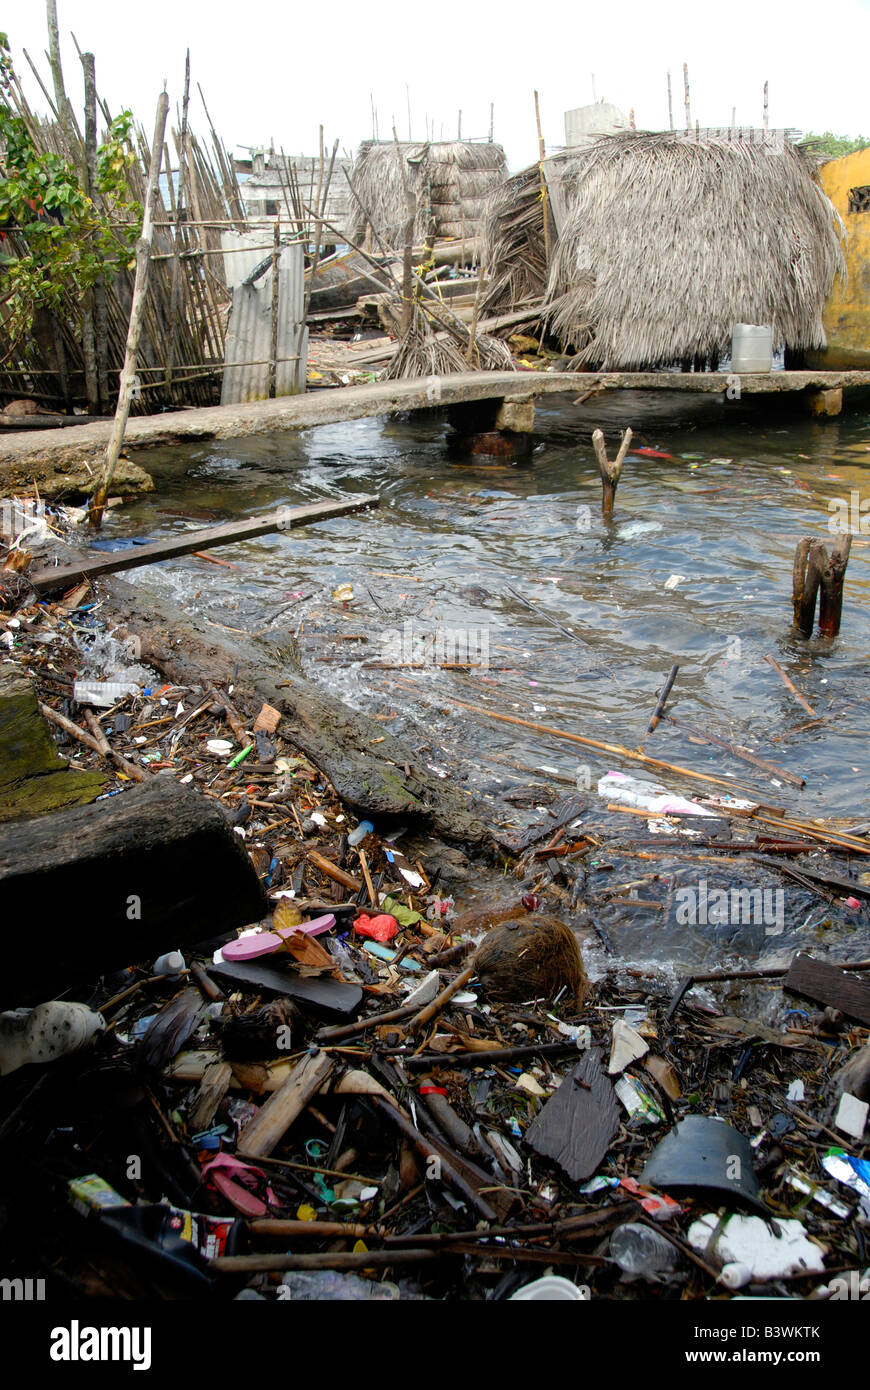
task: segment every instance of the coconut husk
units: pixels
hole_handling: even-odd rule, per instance
[[[490,930],[474,954],[474,964],[486,995],[493,1000],[514,1001],[553,997],[563,991],[568,1001],[580,1006],[588,993],[588,981],[576,937],[569,927],[556,916],[531,912],[526,916],[500,922]]]

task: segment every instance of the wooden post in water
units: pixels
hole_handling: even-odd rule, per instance
[[[810,537],[801,538],[796,548],[793,567],[793,606],[795,627],[805,636],[813,636],[817,595],[819,600],[819,629],[822,636],[835,637],[840,630],[844,581],[851,545],[851,533],[841,531],[837,536],[830,557],[823,542]]]
[[[605,520],[611,519],[613,511],[616,490],[621,476],[622,466],[633,436],[632,430],[629,426],[624,432],[616,459],[612,463],[608,460],[604,436],[600,429],[596,429],[591,437],[602,480],[602,515]]]
[[[142,230],[136,246],[136,269],[124,364],[121,376],[119,395],[111,438],[107,449],[105,466],[91,500],[88,523],[95,529],[100,528],[109,490],[122,445],[129,412],[136,370],[138,348],[146,302],[155,205],[169,102],[168,95],[164,90],[158,100],[148,177]]]
[[[852,535],[848,532],[840,532],[836,537],[830,558],[826,558],[826,562],[822,576],[819,610],[819,627],[821,635],[829,637],[837,636],[840,629],[842,610],[844,580],[851,547]]]

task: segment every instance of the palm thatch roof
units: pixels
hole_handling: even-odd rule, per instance
[[[630,133],[606,137],[559,159],[557,167],[562,205],[546,291],[545,314],[551,331],[577,353],[576,365],[629,370],[669,364],[678,359],[719,357],[729,350],[734,322],[772,325],[776,346],[805,350],[826,344],[821,314],[835,275],[842,266],[842,222],[812,174],[812,163],[790,142],[753,143],[727,138],[686,139],[679,133]],[[540,200],[533,207],[536,167],[515,178],[490,201],[484,255],[491,288],[483,312],[507,309],[513,292],[529,295],[540,282],[543,251],[543,215]]]
[[[509,311],[529,301],[538,302],[543,298],[548,278],[543,230],[544,220],[539,166],[535,165],[506,180],[488,199],[483,225],[481,263],[486,279],[486,290],[481,302],[481,316],[485,318]]]
[[[506,156],[501,145],[487,142],[429,142],[418,144],[366,141],[361,144],[352,175],[356,199],[354,240],[362,240],[369,220],[375,232],[392,248],[403,244],[406,215],[403,173],[416,199],[414,240],[417,245],[425,240],[433,218],[436,237],[472,238],[480,234],[486,199],[506,176]]]

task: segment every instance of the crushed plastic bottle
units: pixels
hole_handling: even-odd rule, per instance
[[[677,1265],[678,1253],[670,1242],[658,1232],[637,1223],[628,1223],[614,1230],[610,1240],[610,1254],[620,1269],[631,1276],[645,1278],[656,1278],[672,1271]]]

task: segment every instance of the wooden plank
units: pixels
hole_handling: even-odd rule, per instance
[[[857,1020],[866,1026],[870,1026],[870,982],[858,979],[832,964],[815,959],[805,953],[798,953],[793,960],[783,983],[784,990],[838,1010],[849,1017]]]
[[[240,1155],[253,1158],[270,1155],[290,1126],[328,1078],[335,1066],[335,1060],[326,1053],[315,1051],[305,1055],[281,1088],[275,1092],[240,1134],[237,1147]]]
[[[554,1159],[572,1181],[582,1182],[591,1177],[604,1157],[619,1128],[620,1110],[610,1081],[602,1069],[600,1049],[594,1048],[588,1051],[568,1074],[526,1132],[525,1141],[537,1154]]]
[[[68,587],[74,583],[101,575],[138,567],[216,547],[256,538],[267,534],[345,515],[379,506],[380,498],[372,494],[358,497],[335,502],[310,504],[292,508],[286,507],[245,520],[186,532],[182,536],[109,554],[97,559],[88,559],[57,568],[46,568],[28,576],[39,592]]]

